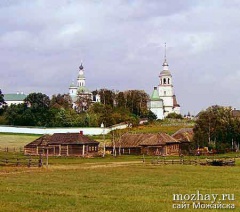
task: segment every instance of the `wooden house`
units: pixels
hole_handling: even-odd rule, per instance
[[[193,128],[182,128],[175,133],[171,136],[180,142],[180,148],[181,154],[186,154],[190,152],[190,145],[192,141],[194,133],[193,130]]]
[[[36,155],[42,154],[43,155],[47,155],[45,154],[56,156],[81,156],[94,155],[98,153],[98,148],[99,142],[96,141],[92,139],[87,136],[83,135],[82,131],[79,133],[56,133],[51,136],[49,135],[45,135],[28,144],[24,147],[24,152],[25,154]]]
[[[127,134],[129,133],[122,135],[120,139],[112,147],[108,148],[108,149],[112,148],[112,152],[115,149],[117,153],[124,154],[137,154],[158,155],[178,155],[179,153],[179,144],[180,142],[175,139],[167,134],[166,133],[148,134]]]

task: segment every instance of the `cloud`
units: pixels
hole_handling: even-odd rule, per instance
[[[23,0],[11,1],[2,0],[0,4],[0,55],[1,73],[0,86],[4,92],[13,92],[19,90],[26,92],[41,91],[50,95],[56,93],[67,93],[69,84],[77,77],[79,63],[82,59],[86,70],[87,86],[92,89],[105,87],[118,90],[137,89],[143,89],[150,94],[154,86],[158,85],[158,76],[162,68],[164,49],[164,43],[167,42],[167,57],[173,77],[175,92],[179,102],[183,107],[183,113],[190,111],[197,112],[201,109],[215,103],[228,103],[235,107],[240,107],[236,97],[233,93],[238,90],[239,48],[240,42],[238,38],[240,17],[239,12],[240,5],[238,1],[191,1],[123,0],[105,1],[45,0],[33,1]],[[226,93],[224,97],[218,93]],[[227,84],[232,84],[228,90]]]

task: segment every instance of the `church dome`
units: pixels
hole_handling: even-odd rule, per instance
[[[81,86],[78,88],[78,92],[83,93],[90,93],[90,90],[84,86]]]
[[[75,88],[76,87],[74,83],[75,82],[72,82],[69,87],[70,88]]]
[[[164,75],[167,76],[171,76],[171,74],[169,70],[164,70],[160,72],[160,76]]]

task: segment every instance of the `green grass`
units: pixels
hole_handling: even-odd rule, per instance
[[[57,211],[82,211],[86,212],[105,211],[113,212],[128,211],[183,211],[179,209],[173,209],[173,194],[188,194],[195,193],[199,190],[203,194],[235,194],[235,199],[233,202],[236,207],[235,211],[240,211],[240,205],[239,201],[240,195],[239,179],[240,173],[240,159],[236,159],[236,167],[220,167],[184,165],[153,165],[150,163],[153,157],[145,156],[147,163],[142,163],[142,156],[124,156],[116,157],[108,156],[103,158],[50,157],[48,170],[45,165],[43,168],[11,167],[0,166],[0,211],[48,211],[52,212]],[[15,145],[22,146],[38,137],[37,135],[12,135],[0,134],[0,146],[6,145],[14,147]],[[25,159],[28,158],[21,153],[12,153],[0,152],[0,158],[18,158]],[[184,211],[231,211],[230,209],[195,209],[184,209]],[[228,157],[235,157],[236,153],[232,153],[224,155],[216,155],[211,158]],[[178,157],[168,157],[168,159],[175,159]],[[201,156],[200,159],[206,158],[206,156]],[[193,159],[197,157],[189,157]]]
[[[48,170],[44,169],[24,169],[8,168],[8,173],[0,172],[0,178],[1,182],[0,187],[0,203],[2,211],[105,211],[173,211],[172,206],[173,202],[172,195],[178,193],[185,194],[194,193],[198,190],[203,194],[220,194],[224,193],[231,194],[235,194],[235,199],[234,203],[239,210],[240,205],[238,200],[240,196],[239,179],[240,169],[238,166],[234,167],[216,167],[171,165],[163,166],[156,166],[148,164],[126,164],[122,166],[108,166],[109,163],[97,164],[85,163],[68,167],[67,165],[59,168],[56,166],[50,166]],[[199,211],[209,211],[205,209]],[[219,210],[222,211],[231,211],[229,210]],[[212,211],[220,211],[218,210],[209,210]]]
[[[13,134],[1,133],[0,136],[0,148],[3,148],[8,147],[12,149],[13,148],[24,148],[22,147],[30,142],[31,142],[39,137],[40,137],[40,135],[36,135],[18,134]]]

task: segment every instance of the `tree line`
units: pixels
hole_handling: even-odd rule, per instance
[[[216,105],[208,108],[202,111],[198,114],[196,122],[193,130],[194,132],[193,143],[195,148],[208,147],[211,149],[216,149],[220,151],[224,151],[227,149],[231,150],[235,150],[239,149],[240,135],[240,117],[235,116],[231,107],[225,107]]]
[[[79,95],[73,106],[72,98],[67,94],[61,94],[53,95],[51,98],[45,94],[41,93],[32,93],[27,96],[22,104],[14,104],[7,106],[4,102],[4,96],[0,89],[0,123],[3,124],[23,126],[59,127],[99,127],[103,122],[105,126],[113,125],[122,122],[129,122],[133,124],[138,124],[140,118],[148,118],[153,121],[156,117],[147,107],[147,103],[150,97],[144,91],[138,90],[129,90],[121,92],[105,89],[101,89],[98,91],[94,91],[93,95],[99,94],[100,96],[101,102],[93,103],[90,98]]]

